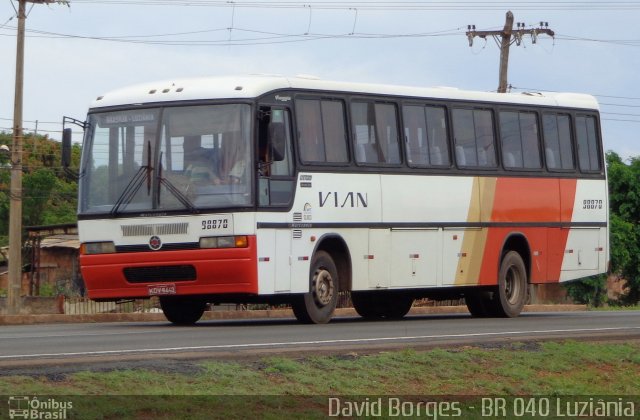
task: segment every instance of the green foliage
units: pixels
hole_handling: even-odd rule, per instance
[[[640,157],[631,158],[629,165],[625,164],[617,154],[609,152],[607,157],[609,180],[610,210],[610,237],[612,270],[622,275],[629,287],[629,292],[624,299],[625,304],[637,304],[640,300]]]
[[[574,302],[582,304],[586,304],[595,307],[599,307],[604,303],[606,296],[606,275],[597,275],[564,284],[567,292]]]
[[[49,283],[43,283],[40,285],[39,292],[39,296],[46,297],[52,297],[57,295],[58,294],[55,286]]]
[[[72,173],[61,168],[61,146],[59,142],[51,140],[46,136],[28,134],[24,137],[22,162],[23,168],[23,204],[23,226],[47,225],[51,224],[72,223],[76,221],[77,193],[77,181]],[[8,230],[10,194],[10,157],[6,156],[0,156],[0,222],[0,238],[6,237]],[[74,145],[72,149],[72,166],[77,168],[79,164],[81,149],[79,145]],[[0,135],[0,144],[5,144],[12,148],[13,139],[11,134],[3,132]]]

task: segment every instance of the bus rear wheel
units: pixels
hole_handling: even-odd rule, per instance
[[[206,303],[200,299],[191,297],[179,296],[160,296],[160,305],[167,320],[177,325],[194,325],[202,316],[206,307]]]
[[[465,302],[469,312],[474,317],[481,318],[490,317],[495,315],[493,297],[494,293],[487,291],[472,291],[465,294]]]
[[[311,263],[310,276],[310,291],[296,298],[292,303],[292,308],[295,315],[299,322],[310,324],[323,324],[329,322],[334,312],[337,305],[339,286],[339,280],[336,266],[331,256],[326,251],[318,251],[314,256]]]
[[[500,267],[497,290],[493,298],[496,315],[502,317],[515,317],[520,314],[526,302],[527,296],[527,271],[523,260],[519,253],[515,251],[508,251],[503,258]]]

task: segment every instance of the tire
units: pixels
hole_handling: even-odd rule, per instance
[[[160,296],[160,305],[167,320],[177,325],[194,325],[202,316],[206,307],[206,302],[196,298],[188,297],[182,297]]]
[[[484,291],[479,291],[475,290],[465,294],[465,303],[469,312],[473,317],[480,318],[485,318],[495,316],[495,312],[494,308],[495,304],[493,301],[493,296],[496,292]]]
[[[363,318],[370,320],[377,320],[383,318],[383,312],[379,300],[375,298],[374,292],[352,292],[351,297],[355,311]]]
[[[369,320],[386,319],[402,319],[409,311],[413,303],[413,298],[405,295],[380,292],[352,292],[352,302],[357,313],[362,317]]]
[[[414,298],[402,295],[390,295],[386,305],[383,308],[383,317],[386,319],[391,319],[396,320],[401,319],[408,313],[411,308],[413,304]]]
[[[525,265],[519,253],[515,251],[508,251],[503,258],[500,267],[497,290],[493,298],[494,308],[497,316],[510,318],[516,317],[521,313],[527,298],[527,273]]]
[[[295,316],[300,322],[308,324],[324,324],[329,322],[334,312],[337,305],[339,288],[339,280],[336,266],[331,256],[326,251],[317,251],[314,256],[311,263],[310,274],[310,291],[296,298],[292,303],[292,308]]]

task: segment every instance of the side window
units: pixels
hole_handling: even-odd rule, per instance
[[[538,124],[536,114],[531,112],[518,112],[506,111],[500,113],[500,129],[503,163],[505,168],[510,169],[537,169],[541,168],[538,134]]]
[[[571,138],[570,116],[565,114],[543,114],[543,129],[545,153],[545,158],[548,170],[569,170],[574,169],[573,150]]]
[[[405,134],[407,161],[410,167],[449,166],[450,162],[447,144],[448,144],[445,109],[443,107],[427,106],[403,106],[404,132]]]
[[[492,111],[479,109],[454,109],[452,114],[453,120],[454,138],[456,162],[460,167],[496,167],[495,142],[495,136],[493,128],[493,116]]]
[[[259,175],[258,191],[259,205],[264,206],[288,206],[291,202],[295,185],[294,170],[291,136],[291,121],[289,110],[275,107],[261,107],[259,121],[259,163],[258,167]]]
[[[395,105],[390,104],[363,102],[355,102],[351,104],[354,145],[356,162],[368,164],[376,163],[389,164],[400,164],[400,148],[398,138],[398,128]]]
[[[324,137],[322,129],[322,123],[320,101],[314,100],[296,100],[296,116],[298,131],[298,142],[300,146],[300,156],[302,161],[307,162],[313,162],[324,161],[325,152]]]
[[[347,141],[343,102],[334,100],[324,100],[298,99],[296,103],[296,114],[298,130],[298,140],[300,147],[300,157],[303,162],[313,162],[344,163],[348,162]]]
[[[578,157],[580,170],[585,172],[598,171],[601,169],[600,164],[598,142],[595,118],[592,116],[578,116],[576,119],[576,132],[578,152]]]
[[[345,113],[343,101],[336,101],[322,100],[321,107],[323,122],[323,128],[325,139],[325,147],[326,161],[334,163],[345,163],[349,161],[346,129],[345,120]]]

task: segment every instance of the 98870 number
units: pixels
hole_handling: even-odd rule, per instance
[[[202,230],[228,229],[228,219],[208,219],[201,222],[202,226]]]
[[[587,199],[583,200],[583,209],[589,209],[587,210],[598,209],[602,209],[603,205],[603,200],[599,199]]]

